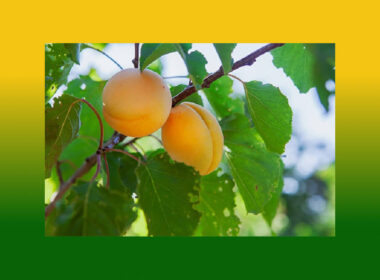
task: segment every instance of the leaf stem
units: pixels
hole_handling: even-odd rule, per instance
[[[123,69],[123,67],[110,56],[106,53],[101,50],[98,49],[93,47],[92,46],[87,44],[82,44],[84,45],[88,48],[92,49],[97,51],[105,56],[118,66],[122,71]]]
[[[273,44],[268,44],[261,48],[255,51],[243,58],[236,62],[232,66],[232,71],[244,66],[250,66],[255,62],[258,57],[274,49],[280,47],[284,45],[283,43],[271,43]],[[190,85],[181,92],[172,98],[172,108],[179,102],[197,91],[194,85]],[[228,73],[224,73],[222,66],[219,69],[219,70],[208,76],[204,79],[200,89],[210,87],[211,83]]]
[[[98,175],[100,171],[101,165],[101,154],[99,153],[97,153],[96,160],[97,166],[96,171],[92,178],[91,178],[90,182],[93,182],[96,178]]]
[[[108,165],[106,153],[104,153],[102,154],[103,158],[105,167],[107,176],[107,179],[106,188],[109,188],[110,184],[110,178],[109,165]]]
[[[132,158],[137,161],[139,161],[139,159],[126,151],[118,149],[111,148],[107,148],[103,151],[108,152],[112,152],[110,151],[122,153]]]

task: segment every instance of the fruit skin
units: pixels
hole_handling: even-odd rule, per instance
[[[148,135],[159,129],[166,121],[170,113],[172,103],[170,90],[159,75],[154,72],[147,69],[142,72],[137,69],[125,69],[114,75],[107,83],[103,90],[103,114],[106,121],[113,129],[127,136],[140,137]]]
[[[214,171],[219,164],[222,158],[224,140],[221,128],[215,117],[208,111],[202,107],[194,103],[188,102],[184,102],[173,108],[168,119],[162,128],[162,139],[164,147],[172,159],[194,167],[202,175],[206,175]]]

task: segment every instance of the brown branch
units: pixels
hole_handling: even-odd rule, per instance
[[[135,43],[134,45],[135,47],[135,57],[132,61],[133,65],[134,63],[134,68],[136,68],[137,69],[139,65],[139,43]]]
[[[81,177],[91,170],[91,169],[97,162],[98,152],[113,151],[121,152],[127,154],[125,151],[113,149],[113,147],[124,140],[126,136],[122,135],[115,131],[112,137],[107,141],[103,147],[100,145],[100,149],[94,154],[87,158],[80,168],[64,183],[62,184],[58,193],[50,204],[45,209],[45,218],[49,215],[54,208],[58,200],[61,199],[68,189]],[[267,52],[283,45],[284,44],[268,44],[233,64],[232,71],[244,66],[252,65],[258,57]],[[187,88],[173,98],[172,101],[174,107],[178,102],[196,92],[196,88],[190,84]],[[201,88],[208,88],[212,82],[225,75],[221,66],[220,69],[214,73],[205,78],[202,84]],[[138,51],[139,47],[137,42],[135,45],[135,58],[133,61],[134,65],[138,67]],[[126,145],[134,143],[137,139],[135,138],[126,143]],[[83,101],[87,104],[89,102]],[[102,135],[100,139],[103,139]],[[132,155],[128,154],[128,155],[133,157]]]
[[[87,158],[86,160],[78,170],[63,184],[62,184],[60,189],[58,193],[53,200],[45,209],[45,218],[51,213],[55,206],[58,200],[60,200],[63,196],[76,181],[90,171],[92,167],[97,163],[97,157],[98,153],[94,153],[94,154]],[[113,148],[117,144],[124,140],[125,136],[116,132],[115,132],[111,138],[105,143],[104,148]]]
[[[268,44],[236,62],[232,66],[232,71],[244,66],[250,66],[255,62],[258,57],[274,49],[285,44],[280,43],[276,44],[272,43],[273,44]],[[177,95],[173,97],[172,102],[172,108],[179,102],[197,91],[194,85],[190,85]],[[210,87],[211,83],[223,76],[225,74],[222,67],[220,67],[219,70],[205,78],[200,88],[206,88]]]

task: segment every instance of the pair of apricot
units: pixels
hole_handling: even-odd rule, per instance
[[[159,75],[149,70],[125,69],[113,76],[107,83],[103,91],[103,115],[108,124],[117,131],[127,136],[140,137],[148,135],[162,127],[162,139],[164,147],[172,159],[194,167],[202,175],[208,174],[215,170],[222,158],[223,136],[221,129],[216,119],[209,111],[194,103],[186,102],[172,108],[172,102],[170,90]]]

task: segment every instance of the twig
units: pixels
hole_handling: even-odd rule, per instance
[[[88,157],[81,167],[62,185],[57,195],[54,199],[45,209],[45,218],[49,215],[54,208],[56,203],[75,182],[79,178],[86,174],[96,163],[97,159],[97,153],[96,153],[89,157]],[[284,44],[268,44],[240,60],[234,63],[232,67],[232,71],[237,69],[243,66],[251,65],[255,62],[258,57],[267,52],[278,47],[282,46]],[[123,150],[113,149],[115,145],[121,142],[125,139],[124,135],[120,134],[115,131],[115,132],[111,138],[104,146],[101,150],[115,151],[123,153],[134,158],[138,161],[138,159]],[[178,102],[196,92],[196,88],[192,85],[190,85],[184,90],[173,98],[172,101],[174,107]],[[222,67],[214,73],[205,78],[203,82],[201,88],[205,88],[209,87],[211,83],[224,75]],[[134,138],[129,142],[133,143],[139,138]],[[103,52],[92,47],[87,46],[94,49],[103,53]],[[104,53],[108,57],[112,60],[117,64],[114,60]],[[118,66],[122,69],[120,65]]]
[[[61,187],[58,193],[53,200],[45,209],[45,217],[47,217],[52,211],[57,203],[74,183],[80,178],[90,171],[92,167],[96,164],[97,158],[97,153],[96,153],[87,158],[80,168],[76,170],[76,171]],[[111,148],[125,139],[125,136],[116,132],[115,132],[111,138],[104,144],[105,148]]]
[[[111,57],[106,53],[102,51],[87,44],[82,44],[84,45],[88,48],[92,49],[97,51],[105,56],[118,66],[122,71],[123,69],[124,68]]]
[[[237,80],[243,84],[244,87],[245,83],[243,80],[236,76],[231,74],[229,74],[227,75]]]
[[[101,156],[103,156],[104,164],[107,176],[107,179],[106,188],[109,188],[110,184],[110,176],[109,167],[108,165],[106,153],[102,153],[104,154]]]
[[[106,151],[104,152],[110,152],[110,151],[122,153],[136,160],[137,161],[139,161],[139,159],[131,154],[123,150],[110,148],[108,148],[104,150]]]
[[[135,43],[134,45],[135,47],[135,57],[132,61],[133,65],[134,63],[134,68],[136,68],[137,69],[139,65],[139,43]]]
[[[80,99],[79,101],[86,103],[91,109],[95,114],[98,120],[100,127],[100,134],[99,145],[98,149],[101,149],[103,147],[104,135],[104,130],[102,120],[99,114],[95,108],[87,101],[84,99]]]
[[[97,166],[96,171],[92,178],[91,178],[90,182],[93,182],[97,177],[100,171],[101,165],[101,156],[100,152],[97,152],[96,161]]]
[[[246,66],[250,66],[255,62],[258,57],[276,48],[280,47],[285,44],[280,43],[276,44],[269,44],[257,50],[233,64],[231,72],[241,67]],[[173,97],[172,102],[172,108],[179,102],[197,91],[194,85],[190,85],[177,95]],[[205,78],[200,88],[209,88],[210,84],[225,74],[222,67],[220,67],[219,70]]]
[[[134,138],[130,140],[122,145],[120,146],[124,148],[125,147],[132,144],[139,139],[139,137],[135,137],[137,138]]]
[[[158,141],[163,147],[163,142],[156,136],[152,134],[150,135],[148,135]]]

